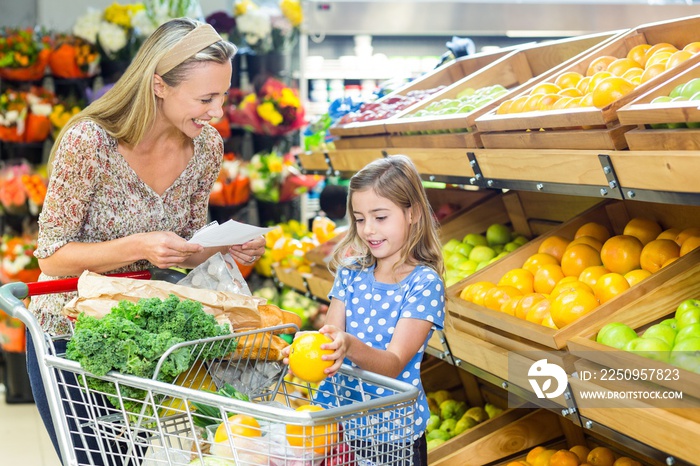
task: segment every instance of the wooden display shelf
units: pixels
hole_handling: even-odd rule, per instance
[[[281,266],[278,262],[272,266],[274,274],[281,283],[302,293],[306,293],[308,290],[302,274],[294,268],[289,268]]]
[[[330,168],[326,159],[326,153],[318,151],[309,151],[301,153],[297,156],[299,161],[300,167],[306,172],[317,173],[321,173],[325,174],[329,172]]]
[[[617,110],[671,77],[700,62],[700,54],[696,54],[685,62],[641,84],[631,92],[603,108],[591,107],[497,115],[494,110],[476,119],[476,126],[481,135],[484,147],[496,149],[511,148],[555,149],[587,149],[618,150],[627,148],[627,141],[624,137],[624,133],[631,130],[633,126],[621,125],[618,120]],[[688,43],[700,40],[700,15],[642,25],[615,37],[552,76],[552,81],[563,72],[574,71],[585,75],[590,62],[595,58],[606,55],[624,58],[633,46],[643,44],[670,43],[680,49]],[[527,94],[523,92],[512,97]]]
[[[483,147],[475,123],[476,118],[495,108],[510,96],[530,88],[539,82],[556,73],[558,69],[573,61],[583,54],[621,33],[620,30],[539,43],[525,47],[499,59],[490,64],[455,82],[440,92],[387,120],[385,124],[385,131],[390,134],[390,143],[395,148],[414,147],[417,141],[423,147],[445,148],[450,147],[460,148],[464,147],[471,148]],[[421,117],[411,117],[416,112],[422,110],[432,103],[444,99],[456,99],[459,94],[467,88],[477,89],[498,84],[508,88],[510,92],[484,106],[467,113]],[[456,134],[407,135],[404,133],[419,132],[444,131],[449,129]]]
[[[682,410],[678,409],[664,409],[652,406],[640,400],[616,399],[614,406],[594,407],[579,406],[579,413],[586,421],[591,420],[593,429],[596,423],[616,432],[634,439],[639,442],[692,464],[696,464],[700,454],[700,443],[687,440],[700,438],[700,420],[696,417],[700,410],[697,405]],[[608,397],[612,398],[611,390],[589,381],[583,381],[576,378],[570,378],[569,383],[575,398],[581,398],[581,392],[595,393],[602,399]],[[580,362],[585,365],[585,360]]]
[[[700,64],[696,64],[690,68],[668,79],[654,88],[638,97],[618,110],[618,117],[621,123],[627,125],[638,125],[637,129],[630,131],[625,134],[629,149],[634,151],[655,150],[700,150],[700,129],[694,128],[662,129],[654,129],[650,125],[662,123],[700,123],[700,117],[699,102],[695,101],[670,102],[662,104],[657,103],[651,104],[652,100],[660,96],[667,96],[677,86],[700,76]]]
[[[379,103],[386,101],[393,97],[404,96],[413,91],[423,91],[433,89],[442,86],[448,86],[464,77],[513,52],[514,47],[509,47],[490,52],[473,54],[444,64],[435,70],[416,79],[378,100]],[[331,135],[344,137],[351,136],[366,136],[386,133],[384,125],[387,119],[382,119],[364,122],[355,122],[344,125],[337,125],[330,128]]]
[[[688,254],[687,260],[680,264],[675,274],[663,282],[663,286],[656,286],[650,282],[649,290],[642,296],[630,302],[611,315],[599,321],[596,326],[581,334],[571,338],[568,343],[569,351],[578,358],[613,369],[645,370],[656,369],[665,373],[673,367],[666,363],[648,359],[634,353],[620,350],[597,343],[595,339],[598,331],[607,324],[613,322],[621,322],[627,324],[641,334],[651,325],[672,317],[679,304],[686,299],[694,299],[700,297],[700,250],[695,250]],[[679,368],[680,374],[678,380],[662,378],[650,384],[684,392],[684,396],[694,397],[700,401],[700,375]]]
[[[612,234],[621,234],[627,222],[634,217],[645,217],[654,219],[666,228],[676,227],[681,229],[696,225],[700,209],[634,201],[607,201],[593,207],[532,241],[498,261],[452,286],[447,290],[448,312],[488,329],[492,329],[517,340],[523,339],[548,348],[561,349],[565,347],[569,339],[597,326],[599,322],[611,315],[628,303],[633,301],[661,285],[685,268],[694,258],[690,254],[677,260],[672,264],[657,272],[652,276],[573,322],[560,329],[555,330],[468,302],[459,297],[462,290],[467,286],[478,281],[486,281],[497,283],[506,271],[520,267],[529,256],[537,252],[539,246],[547,236],[557,235],[572,239],[577,229],[588,222],[596,222],[605,225]]]

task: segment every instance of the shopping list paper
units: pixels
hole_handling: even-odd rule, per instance
[[[273,228],[264,228],[238,222],[233,220],[230,220],[220,225],[215,221],[197,231],[188,242],[191,243],[199,244],[205,247],[213,247],[226,246],[236,244],[242,244],[266,233]]]

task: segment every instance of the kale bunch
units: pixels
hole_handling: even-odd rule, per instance
[[[111,370],[145,378],[152,378],[159,360],[168,349],[179,343],[230,334],[228,327],[217,323],[213,316],[203,311],[201,303],[187,299],[181,300],[174,294],[163,300],[156,298],[144,298],[135,303],[123,300],[101,319],[82,314],[78,317],[74,329],[74,335],[67,345],[66,358],[80,363],[83,368],[96,376],[104,376]],[[233,350],[228,344],[206,345],[206,352],[194,351],[195,346],[184,346],[171,353],[161,366],[157,379],[169,383],[192,366],[196,358],[215,358],[223,356]],[[113,384],[90,377],[89,388],[113,394],[117,394]],[[139,390],[130,391],[129,396],[141,400],[146,394]],[[119,401],[110,397],[110,401],[116,406]]]

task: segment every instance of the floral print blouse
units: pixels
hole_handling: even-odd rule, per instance
[[[209,193],[219,173],[223,154],[223,142],[218,132],[211,126],[205,126],[201,134],[194,139],[194,155],[183,172],[161,196],[141,180],[118,151],[117,140],[109,135],[101,126],[92,121],[82,121],[71,128],[65,135],[56,151],[44,206],[39,218],[38,246],[34,255],[39,258],[47,258],[68,242],[103,242],[138,233],[154,231],[171,231],[187,239],[206,223]],[[43,330],[51,335],[63,335],[69,333],[70,323],[62,314],[63,306],[75,296],[75,292],[34,296],[29,307],[37,318]],[[143,270],[149,267],[149,262],[142,260],[109,273]],[[42,273],[39,281],[66,277],[51,277]]]

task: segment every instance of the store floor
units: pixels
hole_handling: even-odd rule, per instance
[[[5,400],[4,386],[0,383],[0,464],[7,465],[48,466],[61,466],[35,405],[30,403],[7,404]]]

